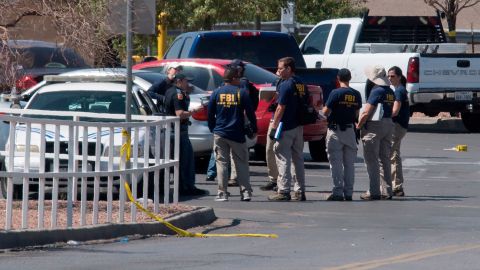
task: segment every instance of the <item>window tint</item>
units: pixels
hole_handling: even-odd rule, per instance
[[[183,47],[180,58],[188,58],[188,55],[191,49],[192,43],[193,43],[193,39],[191,37],[187,37],[184,42]]]
[[[83,59],[73,51],[69,49],[54,48],[44,47],[30,47],[28,48],[16,49],[19,56],[19,64],[23,69],[40,68],[72,68],[87,67]]]
[[[182,38],[180,38],[174,41],[174,42],[166,53],[164,58],[167,59],[174,59],[179,57],[180,51],[182,47],[183,40],[185,40]]]
[[[270,84],[275,83],[278,78],[277,76],[272,73],[257,66],[251,64],[247,64],[246,66],[244,75],[249,81],[255,84]]]
[[[339,24],[338,26],[337,24],[330,46],[329,53],[332,54],[343,54],[345,49],[347,39],[350,28],[350,24]]]
[[[326,44],[330,30],[332,26],[331,24],[324,24],[326,25],[321,25],[316,28],[315,29],[308,37],[305,41],[303,45],[302,52],[304,54],[324,54]]]
[[[34,99],[30,101],[28,108],[31,109],[55,111],[75,111],[101,113],[121,114],[125,114],[125,93],[106,91],[68,91],[68,95],[64,92],[56,92],[38,93],[34,97]],[[131,108],[131,114],[140,114],[136,103],[132,101]]]
[[[167,76],[163,73],[163,70],[155,71],[149,68],[148,68],[149,71],[153,71],[151,72],[134,72],[134,75],[139,77],[147,81],[152,84],[153,84],[162,80]],[[148,70],[147,69],[143,69],[146,70]]]
[[[233,36],[230,34],[226,35],[205,35],[200,37],[198,41],[198,45],[193,53],[192,57],[205,58],[232,59],[241,59],[263,67],[277,67],[277,60],[283,57],[290,56],[294,58],[298,67],[306,67],[303,57],[298,50],[298,45],[293,37],[289,37],[273,35],[245,36]]]
[[[183,73],[188,77],[192,78],[193,80],[191,83],[196,86],[202,89],[203,90],[207,90],[209,85],[210,80],[212,80],[211,73],[209,69],[203,67],[195,66],[185,66],[184,64],[183,69]],[[208,90],[212,90],[214,89],[210,89]]]

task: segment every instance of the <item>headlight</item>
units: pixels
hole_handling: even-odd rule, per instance
[[[121,146],[114,146],[113,151],[113,156],[116,157],[120,157],[121,151]],[[143,157],[144,153],[143,145],[139,145],[138,148],[138,157]],[[108,157],[109,155],[109,146],[106,146],[104,152],[103,156]],[[133,145],[131,148],[131,154],[133,157]]]
[[[16,145],[15,148],[15,152],[25,152],[26,148],[26,145]],[[39,150],[39,147],[36,145],[30,145],[30,152],[37,152],[38,154]]]

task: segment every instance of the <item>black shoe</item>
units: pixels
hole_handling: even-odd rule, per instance
[[[373,195],[366,193],[364,193],[360,195],[360,198],[363,200],[381,200],[381,196],[379,195]]]
[[[208,191],[207,190],[199,189],[195,187],[192,187],[194,188],[184,190],[180,190],[180,195],[183,196],[201,196],[208,195]]]
[[[290,194],[284,193],[276,193],[269,196],[268,195],[268,200],[273,201],[290,201],[291,199],[291,198]]]
[[[353,201],[352,196],[344,196],[346,202],[347,201],[352,201],[352,199]]]
[[[381,200],[392,200],[392,196],[390,195],[381,195]]]
[[[275,190],[277,188],[277,184],[275,182],[269,181],[268,182],[268,183],[263,186],[260,187],[260,190],[264,191]]]
[[[333,193],[329,195],[326,200],[329,201],[343,201],[344,199],[344,197],[343,196],[335,195]]]
[[[405,194],[403,190],[404,189],[395,189],[393,192],[393,196],[401,197],[405,196]]]
[[[295,194],[291,197],[291,200],[296,201],[306,201],[306,199],[305,192],[300,191],[297,191],[293,193]]]
[[[207,176],[206,180],[207,182],[211,182],[215,181],[215,177],[213,176]]]

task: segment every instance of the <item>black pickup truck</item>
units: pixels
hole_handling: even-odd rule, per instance
[[[242,59],[271,71],[275,73],[277,65],[277,60],[283,57],[289,56],[295,58],[297,71],[296,74],[307,84],[317,85],[321,86],[323,93],[323,99],[325,102],[329,94],[337,85],[336,76],[339,69],[331,68],[307,68],[305,61],[298,45],[295,39],[292,35],[284,33],[269,31],[233,30],[223,30],[221,31],[204,31],[183,33],[176,38],[164,56],[164,59],[193,58],[236,59]]]

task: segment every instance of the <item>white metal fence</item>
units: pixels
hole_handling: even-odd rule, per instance
[[[125,214],[126,197],[124,185],[126,180],[130,185],[135,199],[140,190],[143,194],[143,206],[148,207],[147,193],[153,188],[154,213],[159,213],[161,176],[163,179],[163,204],[170,204],[170,174],[173,169],[173,203],[178,203],[179,159],[179,118],[159,116],[132,116],[132,122],[124,122],[124,115],[66,112],[54,112],[31,110],[2,109],[0,113],[0,121],[10,122],[9,136],[5,149],[0,155],[0,187],[6,196],[5,230],[11,230],[14,196],[22,199],[21,208],[21,229],[29,229],[29,198],[34,194],[37,201],[37,229],[45,229],[45,205],[51,206],[50,228],[57,228],[57,218],[66,218],[66,227],[73,227],[73,205],[80,194],[80,221],[75,221],[84,227],[87,223],[87,197],[93,193],[92,219],[90,224],[98,224],[100,195],[106,196],[107,223],[125,222]],[[58,217],[59,194],[66,196],[66,217]],[[118,195],[118,213],[112,213],[114,195]],[[131,204],[131,222],[135,222],[137,214],[135,206]],[[125,160],[128,151],[131,157]],[[46,200],[47,194],[52,196]]]

